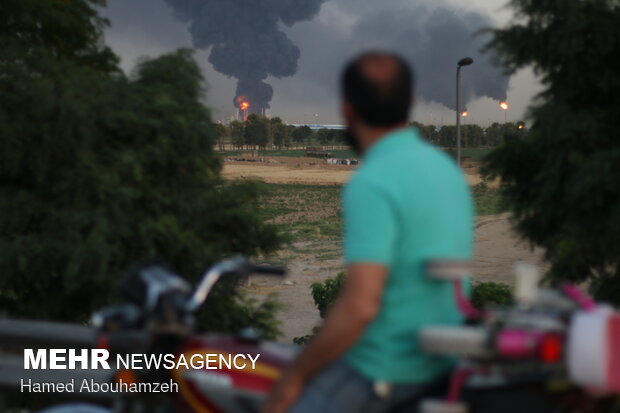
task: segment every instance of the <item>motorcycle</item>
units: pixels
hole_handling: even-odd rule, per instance
[[[536,267],[523,263],[516,265],[515,305],[507,307],[491,307],[481,311],[473,307],[464,294],[463,278],[468,271],[455,270],[455,265],[430,265],[428,273],[436,279],[453,282],[457,306],[469,321],[470,325],[449,327],[443,326],[427,326],[420,332],[419,340],[422,350],[431,354],[456,357],[460,361],[450,378],[447,392],[442,399],[428,399],[421,401],[422,413],[490,412],[601,412],[620,411],[620,314],[608,306],[596,303],[575,286],[567,284],[555,289],[539,288],[540,280]]]
[[[220,359],[236,360],[233,356],[241,354],[255,361],[251,366],[248,362],[239,368],[240,363],[216,369],[204,368],[193,369],[186,365],[172,369],[142,368],[138,370],[123,368],[104,370],[36,371],[24,370],[15,363],[0,363],[0,375],[29,378],[34,375],[36,381],[65,382],[86,379],[92,386],[109,389],[112,383],[129,385],[143,383],[163,385],[172,383],[177,392],[128,394],[121,392],[78,393],[77,398],[91,397],[96,404],[70,404],[53,407],[46,413],[135,412],[242,413],[259,411],[263,398],[298,351],[298,346],[260,340],[259,334],[249,327],[232,336],[211,333],[197,336],[194,332],[195,313],[202,306],[216,282],[222,277],[246,277],[252,274],[285,276],[285,268],[252,264],[246,257],[238,256],[218,263],[207,271],[193,292],[186,281],[162,267],[154,265],[140,268],[122,284],[121,294],[127,303],[93,314],[92,329],[76,326],[20,321],[0,321],[0,331],[4,343],[22,348],[32,347],[49,348],[94,348],[107,350],[112,358],[118,355],[144,354],[148,356],[169,355],[191,361],[193,355],[221,356]],[[108,407],[104,411],[97,404]]]
[[[597,305],[573,286],[564,286],[559,290],[538,288],[538,278],[533,267],[522,266],[517,270],[516,304],[508,307],[491,307],[481,311],[473,307],[464,294],[463,277],[469,272],[456,263],[429,263],[428,273],[440,282],[453,282],[457,306],[469,320],[469,326],[427,326],[419,332],[419,343],[422,350],[432,354],[455,357],[460,361],[448,380],[433,383],[423,392],[395,407],[393,413],[414,411],[423,413],[552,412],[613,412],[620,404],[620,316],[608,307]],[[218,334],[195,335],[193,331],[195,311],[202,306],[215,283],[223,276],[246,276],[252,273],[283,275],[285,269],[253,265],[246,257],[236,257],[217,264],[208,271],[194,292],[183,279],[158,266],[143,267],[125,282],[123,288],[126,304],[98,312],[93,317],[94,332],[78,330],[74,327],[56,328],[56,347],[71,340],[75,348],[91,347],[106,349],[112,354],[142,353],[152,355],[174,354],[176,358],[202,354],[261,356],[253,368],[196,369],[192,368],[160,369],[119,369],[96,379],[101,383],[177,383],[179,393],[151,394],[110,393],[105,400],[95,400],[108,407],[105,413],[138,412],[237,413],[258,412],[267,393],[297,352],[297,346],[262,341],[255,331],[247,329],[232,337]],[[102,413],[101,407],[71,404],[54,408],[44,413]],[[13,341],[33,345],[23,335],[24,328],[14,328]],[[40,331],[41,325],[29,329]],[[0,363],[0,378],[4,374]]]

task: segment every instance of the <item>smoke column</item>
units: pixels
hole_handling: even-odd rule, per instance
[[[463,105],[478,98],[486,97],[499,101],[506,100],[509,78],[502,73],[502,69],[492,65],[492,55],[480,52],[489,39],[489,34],[479,33],[480,29],[493,28],[496,24],[485,12],[476,10],[463,10],[463,6],[443,0],[329,0],[322,8],[320,17],[311,23],[297,26],[290,30],[290,35],[303,51],[303,65],[296,77],[299,81],[295,91],[298,96],[302,96],[306,105],[335,100],[334,91],[338,90],[339,73],[347,60],[362,51],[375,50],[386,50],[395,52],[406,58],[415,67],[417,82],[417,98],[427,103],[436,102],[450,109],[455,110],[455,74],[457,61],[466,56],[474,59],[474,64],[463,69],[461,80]],[[338,104],[331,104],[336,110]]]
[[[238,79],[236,95],[232,102],[237,108],[244,100],[250,102],[250,112],[260,113],[268,107],[273,95],[273,88],[265,82],[269,75],[279,78],[296,74],[300,51],[279,27],[279,21],[288,27],[297,22],[310,19],[318,13],[324,0],[166,0],[167,4],[173,9],[175,17],[188,24],[195,48],[206,49],[211,47],[209,59],[215,70]]]
[[[505,100],[509,79],[497,68],[491,64],[491,56],[480,52],[490,38],[479,30],[493,26],[488,16],[475,12],[467,12],[450,9],[438,2],[432,8],[416,2],[409,2],[401,7],[387,8],[377,12],[366,14],[357,21],[352,30],[352,39],[358,39],[365,49],[374,45],[401,53],[409,59],[416,69],[418,80],[418,94],[427,102],[438,102],[451,109],[455,109],[455,75],[457,61],[466,56],[472,57],[475,63],[462,71],[462,90],[464,103],[477,97],[488,97],[500,101]]]

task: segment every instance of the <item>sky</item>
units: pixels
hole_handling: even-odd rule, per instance
[[[412,119],[426,124],[451,125],[456,121],[453,107],[456,60],[466,56],[474,57],[474,64],[462,69],[463,94],[468,115],[463,122],[484,125],[497,122],[521,120],[532,99],[541,88],[532,72],[526,68],[509,78],[502,78],[501,69],[491,66],[489,56],[478,52],[485,41],[483,36],[473,34],[486,27],[500,27],[511,21],[512,13],[505,5],[506,0],[470,0],[466,3],[451,0],[325,0],[316,16],[308,21],[295,22],[291,27],[279,23],[280,28],[300,50],[297,73],[281,79],[271,76],[266,80],[274,89],[270,113],[294,124],[305,123],[342,124],[339,110],[338,79],[342,67],[350,57],[363,50],[377,49],[394,51],[405,56],[413,65],[417,75],[418,92]],[[188,23],[177,18],[165,0],[108,0],[108,7],[101,12],[112,22],[105,32],[105,41],[121,57],[123,69],[129,74],[140,59],[157,56],[184,47],[192,48],[196,40],[190,33]],[[217,72],[208,61],[211,50],[197,49],[195,56],[203,71],[207,84],[207,104],[212,110],[214,120],[227,122],[237,113],[233,103],[237,86],[237,80]],[[510,109],[505,113],[498,107],[504,92]]]

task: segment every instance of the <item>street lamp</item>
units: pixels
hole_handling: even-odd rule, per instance
[[[466,57],[458,61],[457,65],[456,78],[456,123],[457,145],[457,163],[460,167],[461,163],[461,147],[460,128],[461,120],[460,97],[460,72],[462,67],[470,65],[474,62],[472,58]]]
[[[505,111],[504,112],[505,118],[504,123],[507,123],[507,112],[509,107],[507,102],[505,101],[501,101],[500,104],[500,108]]]

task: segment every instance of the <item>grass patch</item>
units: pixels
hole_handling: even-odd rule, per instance
[[[475,212],[477,216],[493,215],[509,211],[509,209],[502,199],[498,189],[489,188],[485,182],[481,182],[471,188],[475,207]]]
[[[462,148],[461,153],[463,157],[469,157],[473,158],[474,161],[481,162],[485,156],[494,150],[494,148]]]
[[[341,238],[342,224],[340,205],[342,186],[301,185],[297,184],[263,184],[261,199],[261,214],[263,219],[274,224],[282,231],[291,236],[292,241],[315,241],[328,239],[332,240]],[[498,190],[481,183],[471,188],[475,206],[475,210],[478,216],[490,215],[506,212],[507,208],[502,201]],[[328,252],[326,256],[332,256]]]
[[[263,184],[261,203],[262,207],[260,212],[265,220],[275,224],[282,231],[291,235],[293,241],[308,241],[324,239],[335,239],[340,237],[341,231],[341,219],[340,202],[342,186],[305,185],[295,184]]]

